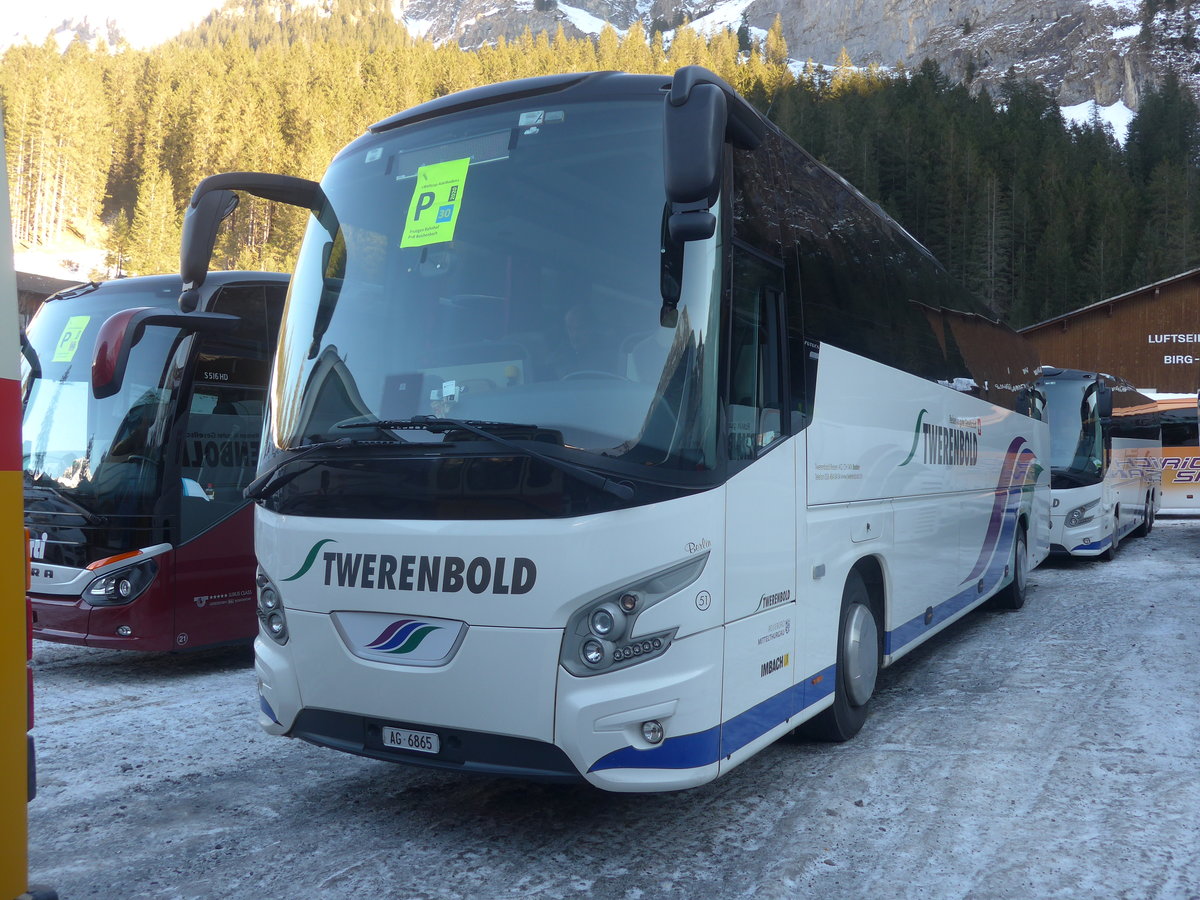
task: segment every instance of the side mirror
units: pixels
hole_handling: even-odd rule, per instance
[[[712,72],[700,66],[686,66],[676,70],[664,108],[664,152],[663,157],[666,204],[664,211],[661,326],[672,327],[676,325],[683,246],[687,242],[711,239],[715,232],[716,218],[712,211],[720,194],[726,140],[739,149],[754,150],[761,144],[765,126],[761,117],[729,84]]]
[[[236,209],[240,198],[230,190],[213,190],[193,199],[185,211],[182,233],[180,263],[184,292],[188,296],[190,308],[185,308],[182,294],[180,302],[183,312],[193,312],[198,302],[198,289],[205,281],[215,242],[217,230],[221,222]]]
[[[738,149],[754,150],[761,144],[764,128],[762,118],[728,83],[710,71],[700,66],[686,66],[677,70],[665,102],[664,119],[664,175],[667,198],[672,207],[669,228],[671,237],[678,242],[709,239],[715,231],[715,217],[710,213],[720,191],[725,141],[729,141]]]
[[[725,94],[714,84],[700,84],[693,88],[688,98],[676,106],[668,95],[664,113],[664,181],[672,212],[667,224],[671,238],[678,242],[707,239],[715,232],[716,219],[710,211],[720,192],[727,108]]]
[[[236,208],[238,198],[234,191],[242,191],[264,199],[281,202],[318,212],[324,204],[324,193],[317,182],[290,176],[251,172],[234,172],[210,176],[202,180],[195,190],[185,212],[180,254],[180,268],[184,289],[179,299],[180,310],[192,314],[199,302],[198,290],[206,278],[219,223]]]
[[[121,311],[109,317],[102,325],[96,339],[91,371],[92,393],[98,400],[113,396],[120,391],[127,366],[130,351],[137,343],[148,326],[174,327],[190,333],[215,333],[232,331],[240,321],[239,317],[217,313],[175,313],[152,307],[139,307]]]
[[[1110,419],[1113,414],[1113,394],[1111,389],[1101,385],[1097,393],[1097,415],[1101,420]]]

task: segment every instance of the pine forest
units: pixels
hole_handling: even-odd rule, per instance
[[[686,64],[706,65],[730,82],[795,140],[873,199],[928,247],[951,272],[1017,328],[1200,266],[1200,117],[1194,97],[1171,77],[1144,95],[1123,148],[1097,118],[1083,127],[1066,125],[1052,96],[1039,85],[1010,78],[996,96],[949,81],[932,61],[914,70],[857,68],[844,52],[835,67],[792,66],[778,21],[762,42],[728,31],[706,38],[683,26],[669,43],[635,25],[623,36],[608,27],[595,39],[540,34],[467,51],[414,38],[384,10],[345,0],[326,18],[304,10],[279,15],[252,4],[242,18],[214,15],[197,28],[151,50],[54,44],[13,46],[0,59],[0,96],[4,109],[14,237],[19,246],[45,245],[82,226],[102,236],[110,260],[126,273],[176,272],[182,209],[199,179],[221,171],[274,171],[317,179],[335,153],[375,121],[431,98],[482,84],[552,73],[611,69],[667,74]],[[299,211],[245,198],[219,241],[215,266],[289,270],[305,221]]]

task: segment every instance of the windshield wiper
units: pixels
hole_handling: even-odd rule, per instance
[[[1051,467],[1052,481],[1065,481],[1074,486],[1087,486],[1098,484],[1102,479],[1099,472],[1089,472],[1070,467]]]
[[[70,497],[62,490],[50,484],[43,484],[29,483],[24,486],[25,491],[44,491],[76,512],[90,525],[102,525],[106,522],[105,518],[92,512]]]
[[[520,445],[494,433],[488,429],[508,427],[536,428],[536,426],[515,426],[511,423],[490,422],[439,417],[425,415],[404,419],[364,421],[338,424],[337,428],[375,428],[389,430],[413,429],[441,433],[454,429],[462,430],[544,463],[576,478],[582,482],[623,500],[630,500],[634,495],[634,488],[628,482],[618,482],[593,472],[579,465],[544,454],[532,448]]]
[[[280,474],[281,470],[319,451],[341,449],[354,446],[375,445],[382,443],[391,444],[395,442],[362,441],[346,437],[337,440],[306,444],[296,448],[295,454],[284,459],[257,477],[244,488],[243,495],[246,499],[258,501],[269,497],[290,481],[320,464],[315,463],[285,474]]]

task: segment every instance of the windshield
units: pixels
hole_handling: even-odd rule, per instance
[[[92,355],[98,330],[110,315],[129,307],[159,305],[162,291],[105,290],[101,289],[45,303],[29,326],[30,360],[23,367],[24,413],[22,427],[22,450],[27,509],[41,512],[104,515],[148,515],[161,493],[162,446],[167,428],[171,396],[166,367],[179,333],[175,329],[150,327],[129,354],[129,365],[120,394],[101,400],[93,398],[90,386]],[[168,293],[178,295],[177,285]]]
[[[322,182],[328,206],[311,219],[289,295],[272,393],[271,450],[371,433],[345,430],[345,425],[426,415],[537,427],[538,446],[592,466],[695,473],[715,466],[716,352],[710,340],[720,274],[717,238],[666,254],[663,248],[662,95],[655,92],[639,98],[568,103],[551,95],[438,118],[361,140],[336,160]],[[682,272],[683,294],[675,327],[661,326],[662,284]],[[406,430],[401,437],[425,445],[446,440],[445,452],[456,452],[447,434]]]
[[[1054,380],[1048,379],[1044,382],[1051,438],[1051,467],[1053,471],[1083,479],[1080,483],[1094,483],[1102,479],[1104,451],[1102,430],[1097,415],[1097,383],[1092,379],[1072,379]]]

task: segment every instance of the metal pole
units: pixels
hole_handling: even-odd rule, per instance
[[[53,889],[28,889],[28,828],[27,807],[32,787],[32,744],[28,737],[31,702],[31,685],[28,666],[29,642],[26,575],[28,563],[23,525],[23,501],[20,427],[22,418],[19,378],[18,300],[15,277],[2,109],[0,109],[0,898],[55,898]]]
[[[27,624],[24,598],[23,497],[20,476],[20,436],[19,345],[17,331],[17,295],[13,262],[7,171],[3,149],[3,125],[0,117],[0,308],[0,805],[0,897],[14,898],[26,891],[28,858],[27,805]]]

